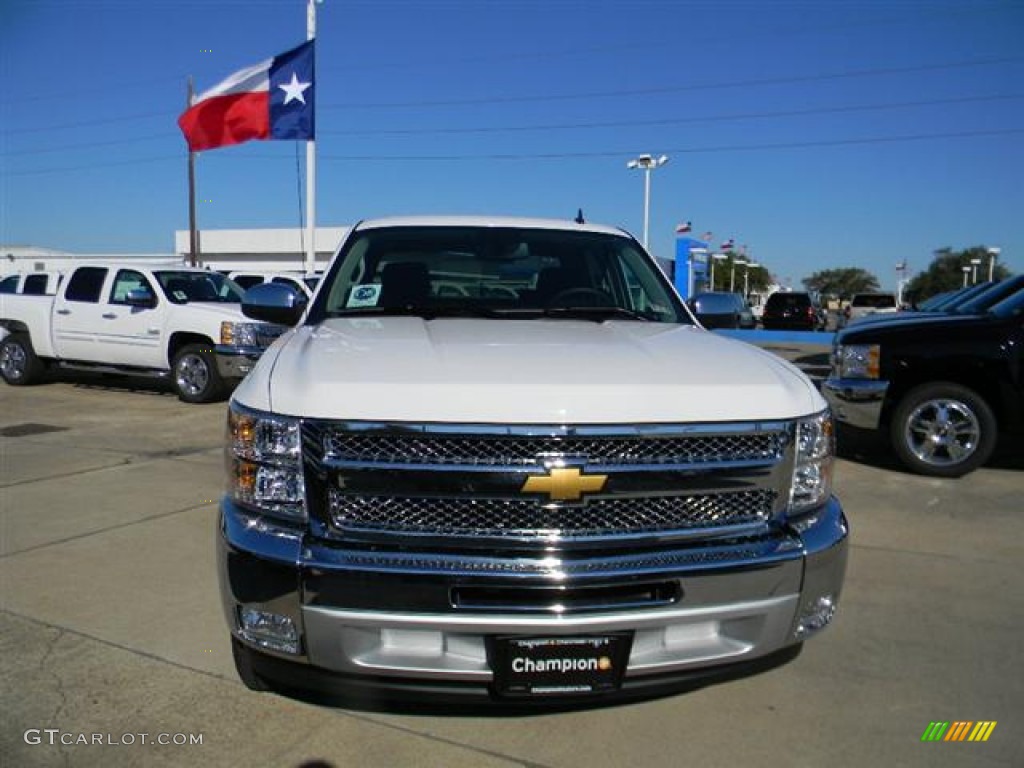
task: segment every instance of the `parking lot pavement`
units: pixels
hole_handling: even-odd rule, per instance
[[[904,475],[877,448],[842,445],[835,483],[853,526],[848,578],[837,621],[791,662],[763,674],[636,704],[556,713],[456,716],[443,710],[409,713],[326,706],[244,689],[234,674],[217,592],[213,541],[221,463],[224,405],[188,406],[157,390],[76,383],[0,389],[0,766],[242,765],[414,766],[620,766],[733,765],[788,766],[933,765],[1024,766],[1024,579],[1020,565],[1024,558],[1024,456],[1013,455],[958,481]],[[986,743],[923,743],[921,736],[932,721],[997,721]]]

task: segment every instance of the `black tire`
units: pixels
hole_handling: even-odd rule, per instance
[[[258,692],[265,692],[272,689],[265,680],[257,674],[253,658],[254,652],[233,636],[231,640],[233,661],[239,678],[248,689]]]
[[[182,401],[190,403],[207,403],[223,399],[227,389],[218,369],[216,359],[210,346],[199,344],[189,344],[177,351],[172,362],[171,376],[174,389]]]
[[[918,386],[906,393],[895,410],[890,425],[890,439],[896,455],[907,468],[918,474],[941,477],[960,477],[980,467],[991,457],[997,442],[997,423],[991,408],[983,398],[970,388],[951,382],[937,382]]]
[[[16,386],[31,385],[41,380],[46,369],[46,365],[35,353],[29,335],[22,333],[14,333],[7,336],[0,344],[0,376],[10,385]]]

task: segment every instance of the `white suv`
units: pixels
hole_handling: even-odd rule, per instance
[[[852,322],[868,315],[879,314],[896,313],[899,309],[894,293],[858,293],[853,296],[846,312],[848,322]]]

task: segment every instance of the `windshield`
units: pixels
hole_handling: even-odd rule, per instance
[[[325,277],[309,317],[312,324],[326,317],[402,314],[426,317],[474,316],[504,318],[569,317],[595,320],[624,319],[672,323],[692,323],[692,318],[681,306],[663,275],[631,238],[601,233],[473,226],[398,226],[357,231],[347,242]]]
[[[951,311],[957,314],[981,314],[1004,299],[1013,295],[1024,287],[1024,276],[1019,275],[1015,277],[999,282],[967,301],[955,307]]]
[[[240,303],[243,292],[241,288],[222,274],[215,272],[187,271],[157,271],[155,275],[163,291],[172,303],[179,304],[196,302]]]
[[[738,312],[744,309],[741,298],[737,294],[721,293],[707,293],[696,295],[692,300],[692,306],[699,314],[725,314]]]
[[[894,296],[890,294],[857,294],[852,298],[851,306],[858,307],[881,309],[896,308],[896,301]]]
[[[993,314],[1002,317],[1021,316],[1024,312],[1024,290],[1015,293],[1001,301],[990,307],[988,311]]]

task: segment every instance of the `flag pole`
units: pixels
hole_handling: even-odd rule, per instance
[[[189,209],[189,222],[190,242],[189,263],[190,267],[197,267],[199,258],[198,235],[196,220],[195,173],[195,154],[189,147],[188,158],[188,187]],[[194,95],[193,79],[190,75],[188,79],[186,110],[192,106]]]
[[[307,141],[306,156],[306,168],[307,172],[306,187],[306,196],[307,200],[306,211],[306,241],[305,270],[310,273],[316,270],[315,218],[316,202],[316,163],[315,136]],[[316,0],[307,0],[307,40],[314,40],[316,33]],[[314,95],[314,111],[316,102],[316,95]],[[315,126],[315,112],[313,117]]]

